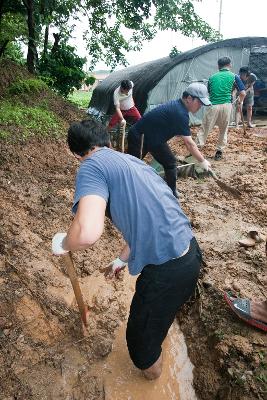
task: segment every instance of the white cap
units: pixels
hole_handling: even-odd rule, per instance
[[[211,105],[211,103],[209,99],[209,94],[207,88],[204,84],[197,82],[193,82],[195,83],[191,83],[186,89],[186,92],[190,95],[199,99],[203,105],[207,106]]]

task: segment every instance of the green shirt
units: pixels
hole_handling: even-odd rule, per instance
[[[209,79],[208,86],[210,97],[211,105],[230,103],[232,102],[232,93],[235,81],[235,74],[227,69],[221,69],[216,73],[212,75]]]

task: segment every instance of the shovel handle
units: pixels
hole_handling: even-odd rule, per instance
[[[218,177],[213,170],[209,168],[209,171],[208,171],[211,176],[216,180],[220,180],[219,179]]]
[[[247,134],[245,126],[244,115],[242,110],[241,108],[240,112],[243,129],[244,135],[245,137]]]
[[[74,266],[74,264],[71,252],[68,252],[67,254],[62,257],[64,257],[65,265],[67,269],[68,275],[70,279],[73,289],[78,306],[80,313],[82,321],[86,327],[87,325],[88,327],[88,307],[85,305],[80,287],[77,276]]]
[[[126,126],[124,123],[121,127],[122,141],[121,146],[121,150],[123,154],[125,151],[125,132]]]
[[[144,139],[144,134],[142,134],[141,137],[140,152],[140,158],[142,161],[143,156],[142,158],[143,155],[143,151]]]

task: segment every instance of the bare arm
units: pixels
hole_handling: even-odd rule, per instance
[[[73,251],[86,249],[88,247],[94,244],[101,236],[103,232],[104,226],[105,213],[106,205],[106,201],[101,197],[97,195],[89,195],[81,198],[78,205],[78,209],[73,221],[69,229],[66,237],[63,242],[63,246],[64,250]]]
[[[195,157],[198,162],[202,162],[205,159],[199,150],[196,144],[193,140],[191,136],[182,136],[182,138],[186,147],[191,154]]]
[[[239,98],[239,102],[242,103],[246,95],[246,91],[245,90],[241,90],[243,91],[240,91],[238,98]]]
[[[118,105],[115,106],[116,110],[116,111],[120,119],[120,120],[124,120],[124,118],[120,109],[120,106]]]
[[[121,251],[120,255],[119,257],[121,261],[127,262],[129,257],[130,251],[130,249],[127,243],[126,243],[122,250]]]

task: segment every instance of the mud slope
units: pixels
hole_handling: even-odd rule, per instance
[[[17,400],[104,399],[102,373],[92,373],[102,368],[95,368],[110,352],[116,329],[126,316],[125,300],[129,294],[125,292],[123,281],[106,282],[98,267],[105,265],[116,256],[122,243],[121,235],[107,222],[104,234],[99,242],[93,248],[75,255],[76,266],[84,295],[90,307],[89,337],[83,339],[79,318],[70,283],[61,260],[51,256],[50,245],[53,234],[58,231],[65,231],[70,223],[76,161],[67,150],[64,141],[49,140],[45,141],[35,139],[27,143],[14,145],[1,142],[0,163],[0,197],[1,201],[0,256],[0,399]],[[195,366],[195,385],[199,399],[208,400],[214,399],[251,400],[264,398],[264,374],[266,370],[266,335],[247,326],[235,318],[225,305],[222,296],[222,291],[227,288],[244,296],[265,298],[267,279],[263,243],[247,251],[239,247],[238,240],[243,237],[251,226],[266,234],[266,145],[266,139],[252,136],[243,140],[240,133],[232,131],[228,150],[224,160],[213,164],[215,170],[229,183],[239,188],[243,192],[242,201],[235,200],[218,188],[212,178],[196,181],[190,178],[178,182],[182,206],[189,216],[204,253],[206,264],[196,298],[182,310],[179,316],[181,327],[186,336],[191,359]],[[207,158],[214,154],[214,138],[210,138],[206,151]],[[183,145],[174,147],[177,154],[185,154]]]

